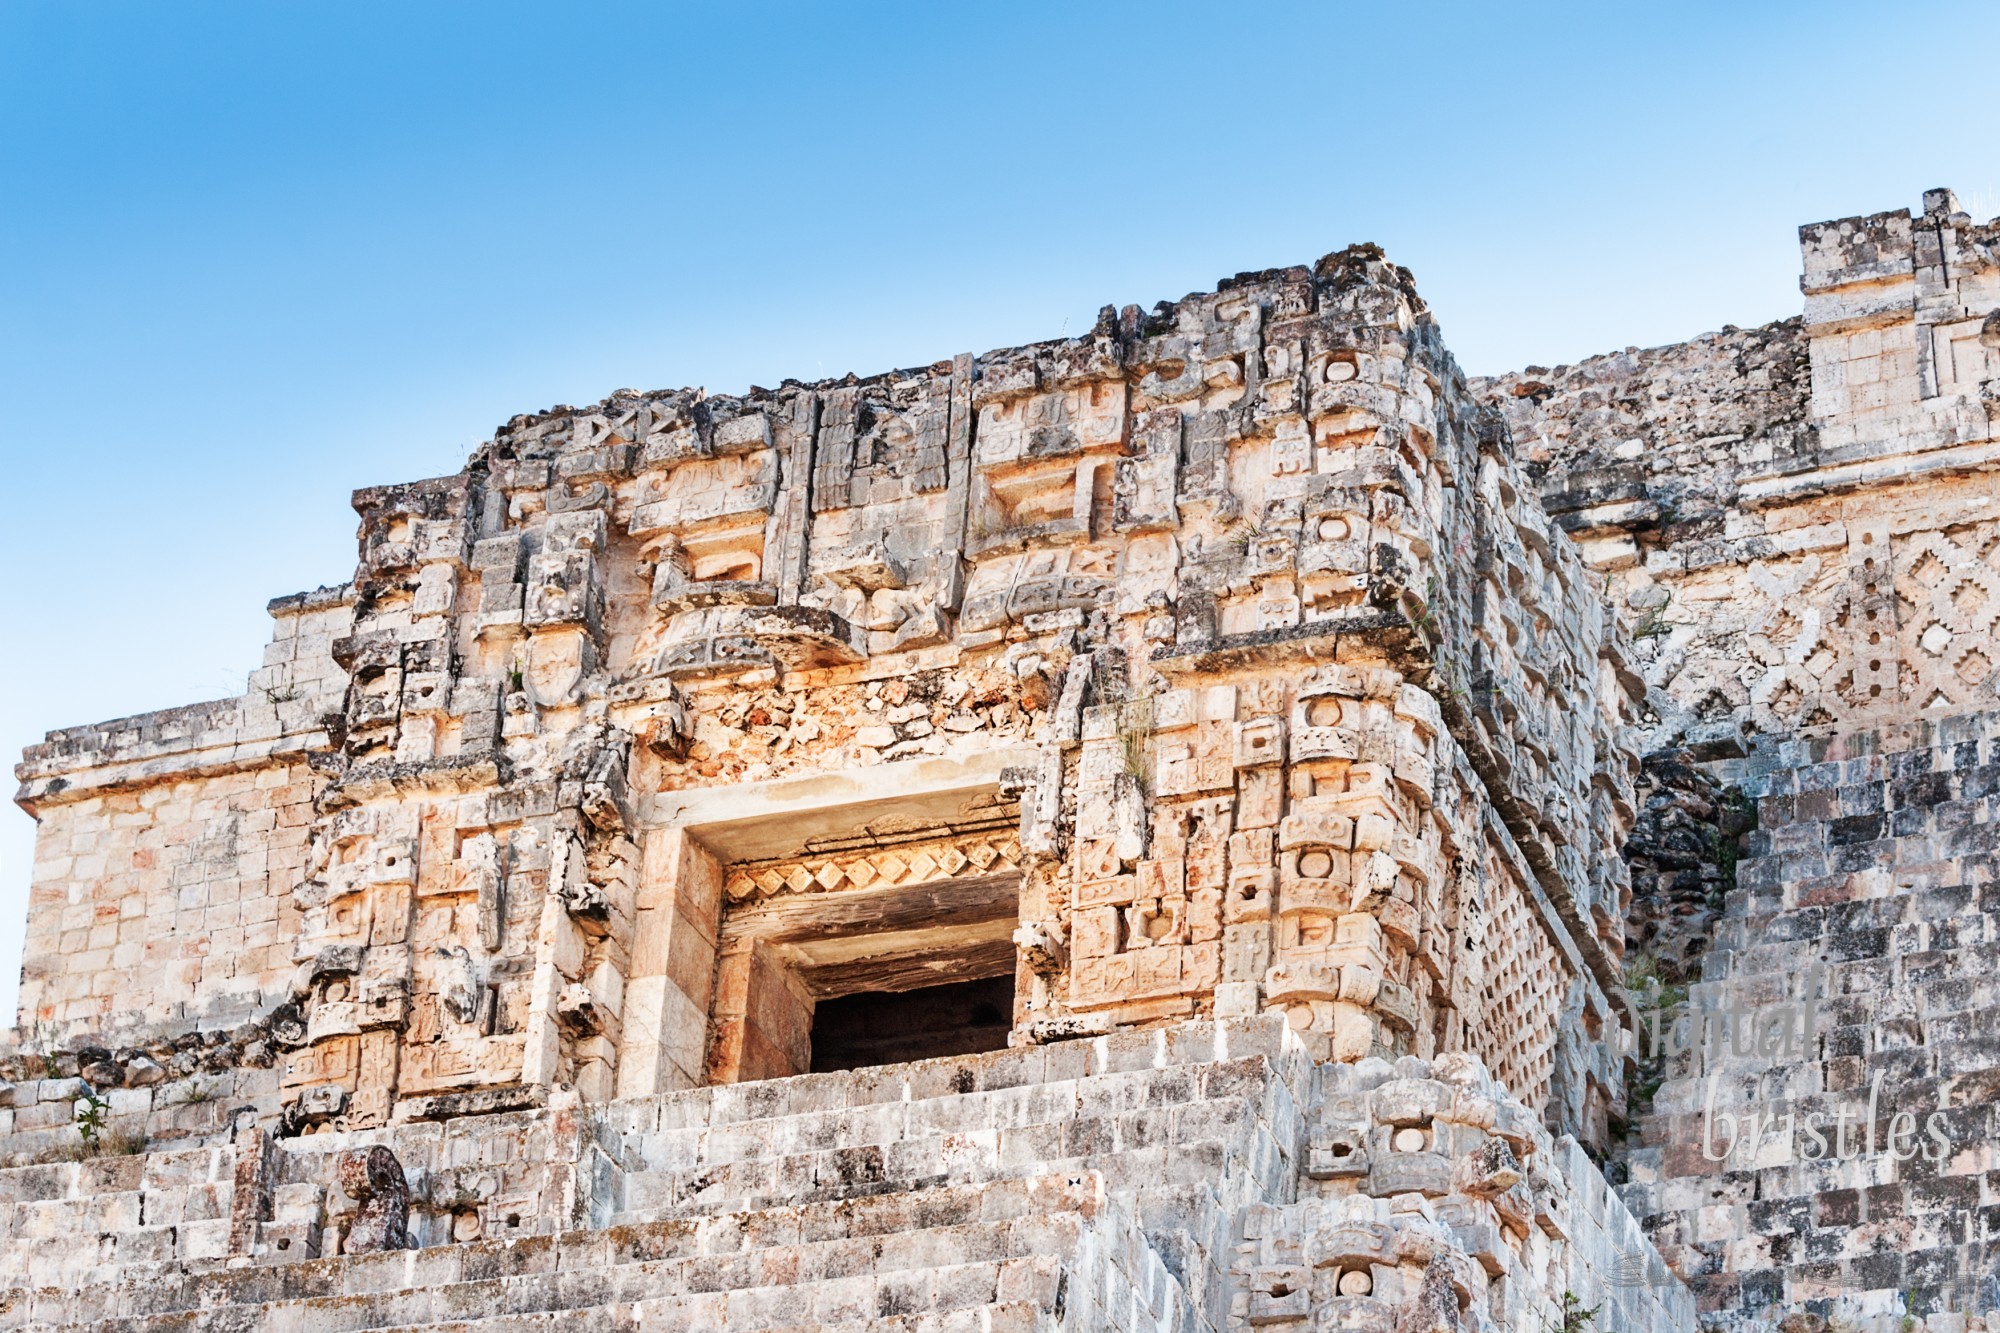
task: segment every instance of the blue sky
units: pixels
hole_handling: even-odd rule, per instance
[[[1798,223],[1917,204],[1923,188],[1949,183],[1981,217],[2000,213],[2000,143],[1983,111],[2000,10],[1989,4],[1352,5],[1017,5],[255,4],[10,0],[0,10],[0,581],[0,750],[12,755],[47,729],[235,693],[260,658],[269,597],[345,578],[353,563],[352,488],[449,472],[510,414],[630,388],[745,385],[914,364],[1087,328],[1099,306],[1173,298],[1235,271],[1303,261],[1369,239],[1412,268],[1462,362],[1476,372],[1554,361],[1795,314]],[[12,1013],[32,824],[0,808],[0,1008]]]

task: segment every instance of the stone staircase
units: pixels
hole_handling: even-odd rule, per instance
[[[1315,1067],[1280,1015],[1171,1027],[951,1059],[701,1089],[593,1106],[562,1093],[544,1107],[271,1140],[251,1129],[233,1144],[0,1170],[0,1328],[113,1333],[329,1333],[392,1328],[488,1333],[533,1329],[1090,1333],[1304,1333],[1306,1326],[1386,1333],[1439,1281],[1469,1304],[1463,1333],[1535,1326],[1549,1293],[1571,1288],[1614,1303],[1627,1333],[1689,1333],[1693,1309],[1679,1286],[1617,1288],[1623,1266],[1658,1262],[1579,1148],[1551,1138],[1470,1056]],[[359,1148],[392,1151],[408,1188],[410,1247],[359,1253],[353,1238],[389,1234],[361,1219],[335,1167]],[[1329,1289],[1367,1270],[1373,1295]]]
[[[1724,1050],[1704,1067],[1685,1055],[1658,1092],[1621,1196],[1719,1328],[1748,1329],[1790,1313],[1857,1319],[1980,1313],[2000,1309],[2000,1249],[1994,1213],[1994,1103],[2000,1091],[2000,897],[2000,714],[1990,711],[1780,745],[1752,757],[1740,777],[1760,813],[1694,994],[1702,1007],[1753,1006],[1772,1019],[1814,977],[1817,1000],[1812,1040],[1761,1057]],[[1953,1147],[1940,1161],[1885,1153],[1898,1114],[1910,1115],[1921,1148],[1931,1115]],[[1843,1107],[1849,1112],[1849,1159],[1812,1159],[1802,1118],[1815,1113],[1830,1145]],[[1772,1117],[1738,1151],[1731,1151],[1744,1116]],[[1875,1154],[1865,1152],[1869,1102],[1875,1102]]]
[[[700,1329],[1059,1327],[1037,1320],[1059,1309],[1071,1266],[1091,1225],[1092,1179],[1084,1189],[1049,1190],[1022,1184],[924,1189],[916,1198],[887,1194],[796,1209],[755,1209],[617,1226],[606,1230],[190,1274],[138,1273],[58,1299],[46,1310],[32,1297],[19,1327],[89,1327],[121,1333],[166,1333],[170,1330],[476,1328],[492,1333],[562,1320],[565,1327]]]
[[[312,1258],[308,1242],[251,1255],[190,1257],[176,1235],[151,1262],[81,1245],[57,1281],[40,1272],[1,1295],[0,1328],[89,1328],[109,1331],[447,1329],[497,1333],[526,1328],[742,1330],[1206,1330],[1226,1327],[1232,1217],[1250,1201],[1284,1201],[1296,1174],[1304,1059],[1275,1022],[1190,1026],[909,1065],[704,1089],[553,1113],[577,1117],[576,1187],[562,1231],[382,1253]],[[0,1171],[0,1198],[55,1194],[63,1172],[76,1197],[15,1204],[15,1210],[57,1207],[79,1231],[118,1222],[91,1184],[145,1184],[148,1167],[135,1160],[115,1182],[71,1166]],[[196,1196],[227,1229],[229,1151],[219,1148],[182,1186],[115,1190],[136,1225]],[[415,1125],[286,1141],[293,1175],[350,1147],[383,1142],[419,1163]],[[278,1217],[264,1226],[290,1240],[318,1232]],[[443,1225],[417,1218],[419,1239],[436,1238]]]

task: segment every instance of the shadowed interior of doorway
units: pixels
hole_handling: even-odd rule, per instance
[[[895,992],[862,992],[824,1001],[816,1006],[811,1027],[811,1072],[824,1072],[1004,1049],[1007,1044],[1014,999],[1014,981],[1011,974]]]
[[[717,1001],[710,1055],[710,1078],[725,1083],[1003,1048],[1016,1014],[1015,981],[1019,965],[1012,936],[1019,920],[1020,871],[932,878],[920,882],[815,893],[795,893],[735,904],[725,908],[718,959]]]

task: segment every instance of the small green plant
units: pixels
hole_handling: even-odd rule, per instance
[[[111,1129],[102,1132],[95,1141],[78,1140],[49,1150],[34,1160],[44,1162],[66,1161],[77,1162],[103,1157],[132,1156],[145,1153],[149,1147],[149,1141],[144,1133],[121,1129]]]
[[[295,701],[303,697],[302,692],[295,686],[288,685],[281,688],[268,686],[264,687],[262,691],[268,702],[274,705]]]
[[[46,1024],[37,1021],[32,1027],[31,1045],[39,1050],[39,1055],[25,1058],[39,1059],[42,1071],[40,1077],[44,1079],[54,1079],[60,1077],[54,1050],[54,1043]]]
[[[76,1102],[75,1121],[85,1147],[94,1153],[99,1151],[107,1123],[109,1108],[108,1100],[89,1089]]]
[[[1657,1032],[1677,1019],[1677,1012],[1689,997],[1686,985],[1668,982],[1661,960],[1648,950],[1635,950],[1625,963],[1625,982],[1634,1010],[1634,1021],[1639,1025],[1632,1035],[1637,1043],[1634,1055],[1636,1068],[1628,1082],[1629,1118],[1636,1121],[1652,1113],[1656,1093],[1667,1079],[1666,1059],[1657,1049]]]
[[[216,1090],[209,1082],[198,1077],[189,1080],[182,1090],[178,1099],[179,1104],[194,1105],[206,1103],[216,1099]]]
[[[1654,1009],[1670,1010],[1685,1002],[1688,990],[1685,985],[1669,982],[1662,964],[1657,955],[1647,950],[1634,950],[1625,966],[1626,987],[1633,995],[1635,1002]]]
[[[1724,909],[1727,894],[1737,888],[1737,870],[1740,859],[1739,835],[1726,831],[1731,828],[1754,827],[1754,804],[1740,787],[1733,786],[1724,790],[1720,797],[1722,817],[1712,839],[1711,847],[1720,876],[1717,888],[1710,896],[1709,905],[1712,910],[1720,911]]]
[[[1434,653],[1441,644],[1442,631],[1436,617],[1435,609],[1440,593],[1440,583],[1434,572],[1428,579],[1425,593],[1423,611],[1410,617],[1412,628],[1417,631],[1425,646]]]
[[[1142,790],[1149,789],[1151,743],[1153,734],[1153,700],[1149,694],[1132,700],[1121,708],[1118,737],[1121,746],[1124,770],[1138,782]]]
[[[1267,534],[1255,520],[1239,519],[1227,525],[1221,533],[1218,544],[1240,556],[1245,555],[1256,540]]]
[[[1646,610],[1632,629],[1632,639],[1637,640],[1670,635],[1674,627],[1665,618],[1666,603]]]
[[[517,666],[510,670],[509,678],[510,690],[514,692],[521,692],[524,687],[524,676],[522,670]]]
[[[1558,1321],[1543,1320],[1543,1333],[1591,1333],[1602,1306],[1584,1308],[1580,1299],[1572,1292],[1566,1290],[1562,1296]]]
[[[142,1131],[114,1130],[104,1136],[99,1148],[100,1155],[117,1156],[133,1156],[145,1153],[150,1143]]]
[[[1626,988],[1636,996],[1648,996],[1662,985],[1659,960],[1650,950],[1639,949],[1632,952],[1627,959],[1624,967]]]

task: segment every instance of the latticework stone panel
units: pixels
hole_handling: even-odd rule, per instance
[[[1904,699],[1923,712],[1990,706],[2000,698],[1995,662],[2000,662],[2000,641],[1994,632],[2000,624],[2000,520],[1908,534],[1895,542],[1896,590],[1901,606],[1900,640]]]
[[[1467,1027],[1467,1048],[1479,1056],[1512,1093],[1538,1112],[1548,1106],[1555,1043],[1567,994],[1566,965],[1534,918],[1524,891],[1495,870],[1493,894],[1480,948],[1484,981],[1480,991],[1484,1009],[1479,1022]]]

